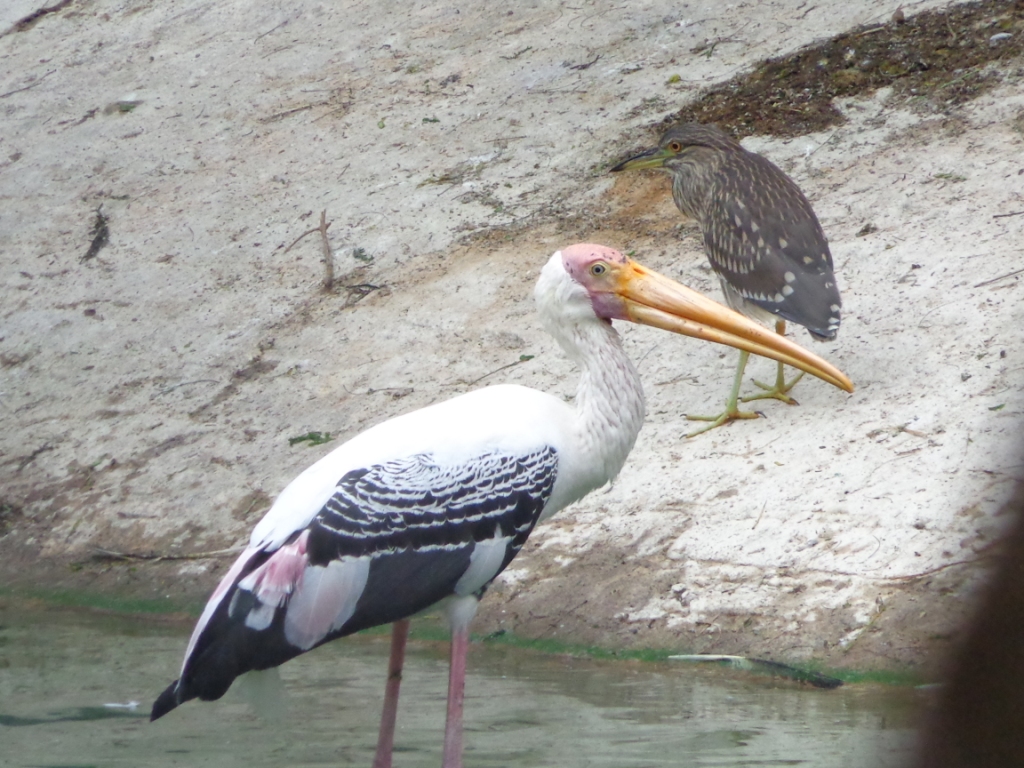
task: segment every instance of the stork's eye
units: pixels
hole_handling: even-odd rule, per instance
[[[590,274],[596,277],[600,276],[606,273],[608,267],[603,263],[599,262],[592,265],[590,269]]]
[[[668,147],[672,152],[677,153],[681,151],[682,147],[681,143],[677,141],[673,141],[669,143]]]

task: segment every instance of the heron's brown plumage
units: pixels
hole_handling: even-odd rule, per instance
[[[681,212],[699,221],[709,261],[720,278],[727,301],[735,308],[755,316],[763,316],[759,309],[806,327],[815,338],[834,339],[841,320],[841,301],[833,270],[833,262],[826,237],[809,202],[794,181],[767,159],[747,150],[717,127],[690,123],[677,126],[664,133],[658,147],[632,159],[648,156],[664,158],[659,167],[671,174],[673,199]],[[633,161],[626,161],[612,170],[620,170]]]

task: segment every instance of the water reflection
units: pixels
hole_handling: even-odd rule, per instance
[[[187,639],[188,627],[75,612],[15,610],[7,607],[0,612],[0,764],[15,766],[192,766],[369,766],[372,760],[386,664],[387,637],[355,638],[331,644],[282,667],[288,705],[281,722],[264,722],[232,694],[215,703],[190,702],[153,725],[146,720],[152,699],[176,674]],[[901,766],[909,754],[915,693],[901,689],[855,686],[823,691],[734,672],[676,663],[603,662],[540,655],[507,647],[476,643],[470,653],[466,706],[466,768],[490,766],[624,767],[671,766]],[[395,768],[436,767],[440,762],[447,669],[445,645],[412,642],[404,681],[396,742]]]

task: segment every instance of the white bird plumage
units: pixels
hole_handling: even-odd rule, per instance
[[[461,700],[468,626],[482,592],[516,554],[535,524],[614,478],[623,467],[644,419],[644,395],[639,377],[610,322],[622,318],[742,347],[795,364],[832,382],[843,375],[800,347],[602,246],[580,244],[555,253],[542,270],[534,295],[544,326],[582,371],[574,404],[526,387],[502,385],[488,387],[388,420],[350,439],[308,468],[287,486],[253,531],[248,546],[215,589],[190,639],[180,676],[154,703],[153,720],[191,698],[218,699],[238,674],[274,666],[321,643],[375,624],[396,623],[392,663],[400,669],[408,616],[437,604],[443,606],[453,629],[452,675],[444,759],[447,767],[461,765]],[[398,679],[389,684],[375,767],[390,766]]]

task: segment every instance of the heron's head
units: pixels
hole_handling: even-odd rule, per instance
[[[741,145],[715,126],[695,123],[685,123],[676,126],[665,132],[656,146],[631,157],[611,168],[612,173],[626,170],[655,169],[671,172],[684,163],[692,164],[699,154],[716,151],[734,151],[742,149]]]

